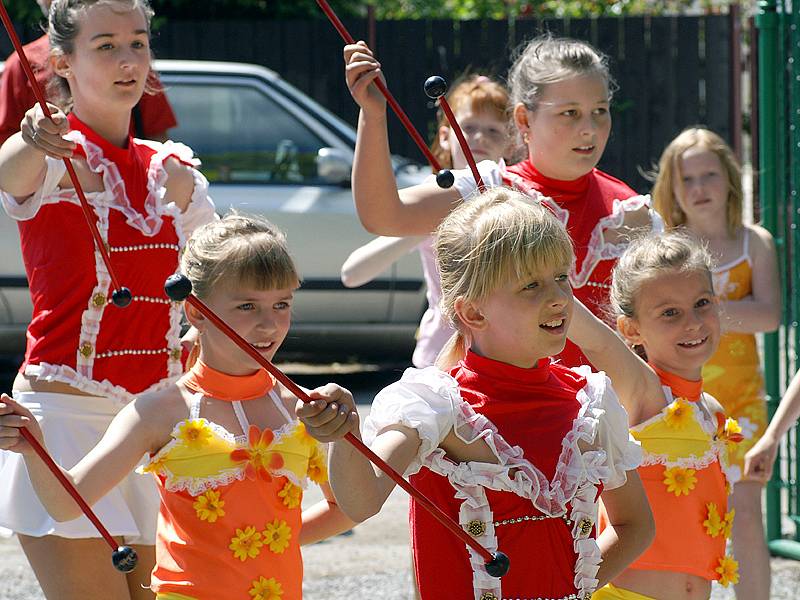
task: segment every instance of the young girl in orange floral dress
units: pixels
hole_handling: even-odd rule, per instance
[[[775,331],[781,322],[780,289],[775,243],[770,233],[759,225],[743,223],[743,195],[740,169],[733,152],[720,136],[705,128],[693,127],[682,132],[664,150],[659,163],[659,172],[653,190],[654,205],[669,227],[684,226],[704,241],[718,265],[713,271],[715,291],[723,302],[721,314],[724,333],[718,349],[703,369],[704,389],[718,399],[728,414],[739,422],[744,439],[731,456],[731,464],[741,473],[745,455],[764,433],[767,425],[767,412],[763,377],[755,333]],[[768,600],[770,587],[769,553],[765,541],[761,500],[763,484],[744,475],[733,487],[732,502],[738,516],[733,532],[734,551],[740,556],[742,578],[736,589],[738,597],[750,600]]]
[[[713,289],[710,256],[701,245],[684,233],[670,232],[658,237],[648,236],[632,243],[614,268],[611,296],[619,330],[630,345],[646,354],[646,363],[621,341],[613,332],[586,311],[579,312],[569,334],[595,365],[608,373],[629,415],[632,435],[643,445],[644,457],[639,472],[656,521],[656,537],[652,545],[621,574],[593,595],[594,600],[699,600],[709,598],[712,580],[727,585],[738,581],[736,560],[726,554],[726,541],[730,536],[735,511],[728,509],[728,495],[735,476],[727,466],[727,453],[742,436],[734,419],[727,419],[720,404],[703,391],[702,367],[719,345],[720,325],[718,302]]]
[[[353,523],[338,509],[329,490],[324,450],[294,415],[297,400],[189,304],[185,308],[189,320],[199,331],[199,357],[189,372],[170,388],[138,397],[119,413],[98,445],[72,469],[63,471],[90,505],[94,503],[135,467],[144,453],[151,457],[144,470],[155,475],[161,500],[156,543],[156,560],[151,587],[160,600],[218,600],[224,598],[300,600],[302,593],[302,546],[348,529]],[[264,220],[234,214],[200,228],[188,242],[181,268],[192,282],[195,294],[268,359],[272,358],[287,334],[290,324],[292,297],[299,280],[281,233]],[[18,428],[25,425],[42,441],[37,421],[29,411],[4,395],[0,404],[0,448],[22,453],[40,501],[57,521],[75,518],[79,509],[18,434]],[[326,441],[345,434],[357,421],[352,398],[348,391],[331,384],[311,393],[319,409],[309,421],[317,436]],[[326,499],[301,512],[302,487],[308,478],[322,485]]]

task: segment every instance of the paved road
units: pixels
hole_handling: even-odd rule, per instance
[[[412,600],[407,520],[407,498],[402,491],[395,489],[380,514],[357,527],[352,535],[340,536],[319,544],[304,548],[305,573],[304,596],[306,600],[354,600],[379,597],[383,600]],[[334,380],[353,390],[363,416],[368,412],[370,399],[379,388],[400,376],[400,368],[391,368],[352,374],[347,367],[335,367],[332,372],[294,365],[290,367],[300,385],[312,387]],[[14,538],[0,541],[0,600],[43,600],[42,594]],[[800,563],[773,558],[772,564],[774,579],[772,598],[776,600],[791,600],[800,597]],[[731,591],[715,586],[712,600],[732,600],[734,596]],[[320,498],[319,493],[313,486],[306,495],[304,503],[311,503]]]

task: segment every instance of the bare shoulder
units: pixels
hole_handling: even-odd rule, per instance
[[[715,397],[704,391],[703,396],[703,401],[705,406],[709,413],[713,415],[719,413],[725,414],[725,410],[723,407]]]
[[[167,174],[165,202],[174,202],[184,211],[189,204],[194,188],[194,175],[193,168],[181,162],[174,157],[170,156],[164,161],[164,169]]]
[[[743,225],[750,235],[750,246],[753,251],[775,251],[775,243],[774,238],[770,232],[765,228],[756,224]]]
[[[188,395],[182,387],[177,384],[173,384],[164,389],[140,395],[133,402],[133,409],[137,414],[139,419],[144,422],[155,431],[170,433],[175,423],[188,417]]]
[[[283,385],[280,383],[276,383],[275,390],[280,398],[283,405],[292,417],[295,418],[295,408],[299,399]],[[307,393],[310,391],[305,388],[300,387]]]

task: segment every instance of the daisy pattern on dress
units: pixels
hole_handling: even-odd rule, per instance
[[[236,528],[236,535],[232,538],[229,547],[233,552],[235,558],[239,559],[243,562],[250,558],[255,558],[260,554],[261,548],[264,544],[261,540],[261,533],[257,531],[254,526],[248,526],[244,530]]]
[[[667,492],[673,492],[677,498],[681,495],[688,495],[694,488],[697,482],[696,471],[693,469],[678,467],[675,467],[664,470],[664,478],[663,482],[667,487]]]
[[[201,448],[208,443],[212,437],[213,433],[205,419],[189,419],[180,424],[177,439],[183,442],[190,448],[194,449]]]
[[[211,523],[215,523],[217,519],[224,516],[225,512],[223,509],[225,502],[220,499],[220,493],[210,489],[209,491],[198,497],[193,506],[199,519]]]
[[[731,584],[737,585],[739,581],[738,563],[732,556],[726,556],[719,559],[719,564],[715,570],[720,576],[719,581],[722,586],[727,587]]]
[[[282,585],[274,578],[266,578],[262,576],[257,580],[253,580],[249,595],[251,596],[251,600],[280,600],[283,594]]]
[[[264,544],[268,545],[270,550],[277,554],[282,554],[288,546],[292,535],[291,529],[287,524],[285,520],[274,519],[271,523],[267,523],[262,533]]]

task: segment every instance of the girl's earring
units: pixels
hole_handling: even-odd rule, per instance
[[[524,144],[528,145],[529,143],[529,134],[527,131],[522,133],[522,139],[524,143]]]

